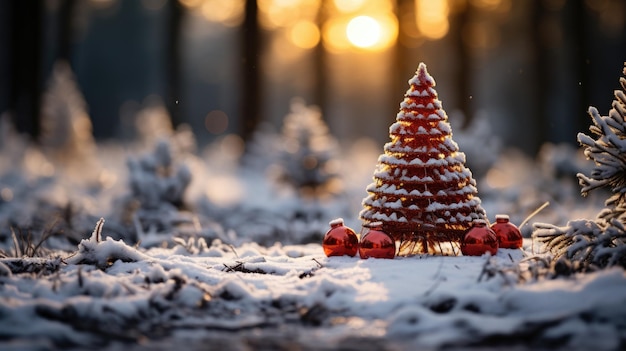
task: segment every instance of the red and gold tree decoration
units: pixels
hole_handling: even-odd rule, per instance
[[[409,80],[410,87],[406,93],[395,122],[390,128],[391,142],[385,144],[383,153],[379,158],[373,181],[367,188],[369,194],[363,201],[364,208],[359,215],[364,222],[383,221],[383,230],[400,242],[399,256],[421,253],[459,254],[458,248],[465,232],[475,219],[486,219],[485,212],[477,195],[476,183],[469,169],[465,167],[465,154],[459,151],[458,145],[452,139],[452,132],[448,119],[435,90],[435,80],[428,74],[425,63],[420,63],[415,76]]]

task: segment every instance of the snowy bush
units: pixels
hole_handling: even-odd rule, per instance
[[[338,172],[338,162],[334,159],[337,155],[337,141],[328,133],[328,128],[321,117],[321,112],[315,107],[307,107],[301,99],[293,99],[291,106],[291,111],[285,118],[283,123],[281,156],[279,161],[280,173],[280,180],[292,186],[302,195],[306,197],[317,197],[337,193],[341,187]]]
[[[536,224],[534,236],[546,244],[547,249],[554,253],[557,258],[564,257],[575,262],[581,271],[618,265],[626,268],[626,159],[623,155],[626,151],[626,78],[620,77],[622,89],[614,92],[615,99],[607,116],[601,116],[595,107],[589,107],[589,113],[593,122],[589,129],[596,138],[583,133],[578,133],[578,140],[584,148],[585,155],[594,162],[595,166],[589,175],[578,173],[579,182],[582,187],[581,192],[585,197],[590,191],[607,186],[613,194],[605,203],[606,208],[599,213],[594,221],[579,220],[570,222],[564,227],[542,224]],[[623,74],[626,75],[626,64]]]
[[[185,208],[184,198],[185,192],[191,181],[191,173],[186,165],[177,163],[171,149],[171,142],[162,138],[156,145],[153,152],[137,157],[129,157],[127,163],[129,174],[128,182],[130,193],[118,201],[119,205],[115,210],[114,218],[132,233],[134,231],[135,237],[125,237],[132,240],[147,240],[146,235],[166,232],[172,230],[181,223],[190,222],[189,216],[185,216],[179,211]],[[144,242],[144,244],[152,245],[158,243],[154,242],[149,243]]]
[[[183,205],[183,199],[184,193],[191,180],[191,175],[188,169],[185,165],[175,165],[169,141],[164,140],[160,140],[156,145],[153,153],[139,158],[129,158],[128,163],[128,167],[130,172],[129,179],[131,194],[132,197],[137,200],[141,208],[148,210],[172,206],[180,209]]]

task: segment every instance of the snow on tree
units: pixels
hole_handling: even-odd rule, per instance
[[[124,224],[134,224],[136,239],[141,240],[144,245],[151,245],[163,240],[163,236],[157,234],[173,230],[179,224],[190,221],[179,212],[184,206],[184,196],[192,177],[189,169],[186,165],[177,163],[172,151],[170,141],[166,139],[162,139],[157,143],[153,152],[137,158],[129,158],[127,162],[129,173],[129,182],[130,194],[122,200],[121,206],[116,206],[118,212],[115,216]]]
[[[41,126],[41,143],[45,154],[53,160],[66,166],[74,165],[80,167],[82,176],[87,172],[98,171],[99,169],[95,164],[96,145],[92,133],[92,126],[90,118],[87,112],[87,105],[77,85],[70,66],[65,62],[57,62],[54,66],[53,71],[46,90],[43,96]]]
[[[369,194],[363,201],[364,208],[359,215],[364,222],[382,221],[384,230],[400,242],[399,255],[422,253],[446,253],[441,243],[451,243],[452,254],[458,254],[457,248],[465,232],[475,219],[485,219],[485,212],[477,195],[476,183],[469,169],[465,167],[465,156],[452,139],[452,131],[445,112],[434,88],[436,82],[428,73],[425,64],[420,63],[414,77],[408,81],[410,86],[406,93],[395,122],[390,128],[391,142],[384,145],[384,154],[380,155],[373,182],[366,188]]]
[[[177,208],[181,207],[183,203],[183,195],[191,179],[191,175],[187,167],[183,165],[175,166],[170,144],[167,140],[162,140],[157,143],[153,154],[149,154],[137,159],[131,157],[128,161],[128,166],[130,173],[130,187],[133,197],[139,201],[141,207],[145,209],[156,209],[161,207],[165,204],[171,205]]]
[[[318,108],[311,106],[306,106],[301,99],[294,99],[291,104],[291,111],[284,119],[282,132],[283,144],[280,161],[280,179],[292,185],[302,195],[306,197],[317,197],[336,193],[340,189],[337,163],[334,159],[337,148],[337,141],[329,134],[327,126],[321,118],[321,113]]]
[[[609,187],[614,196],[607,200],[606,206],[610,207],[599,214],[599,218],[609,222],[613,219],[617,219],[622,223],[626,223],[626,159],[625,155],[626,149],[626,78],[621,77],[620,81],[623,91],[618,90],[614,92],[615,99],[612,104],[612,108],[607,116],[601,116],[595,107],[589,107],[589,113],[594,123],[590,128],[591,133],[597,135],[597,139],[583,133],[578,133],[578,140],[585,148],[585,155],[595,163],[595,167],[589,176],[582,174],[578,174],[579,182],[582,187],[581,193],[585,196],[592,190],[603,187]],[[623,72],[626,76],[626,65]]]
[[[261,122],[254,131],[251,138],[246,144],[246,149],[244,154],[242,157],[242,163],[245,169],[255,172],[265,173],[274,165],[278,163],[279,156],[282,145],[280,135],[270,123],[266,122]]]
[[[0,114],[0,160],[4,160],[6,157],[7,164],[1,163],[2,169],[7,169],[12,167],[4,167],[9,165],[13,167],[23,159],[28,144],[25,136],[19,134],[11,120],[11,115],[7,112]]]
[[[594,162],[595,166],[588,175],[581,173],[577,174],[581,188],[581,195],[586,196],[590,191],[600,188],[608,187],[613,194],[605,203],[605,208],[597,216],[596,221],[584,220],[570,221],[564,228],[542,223],[535,225],[534,237],[546,244],[546,248],[554,253],[557,259],[562,258],[573,261],[577,270],[587,271],[596,267],[605,267],[619,265],[626,268],[626,117],[626,78],[620,77],[621,90],[614,91],[615,99],[607,116],[601,116],[596,107],[590,107],[588,111],[593,122],[589,129],[596,138],[583,133],[578,133],[578,140],[583,147],[585,156]],[[626,63],[622,74],[626,75]]]

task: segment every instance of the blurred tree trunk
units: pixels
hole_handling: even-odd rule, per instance
[[[533,155],[537,153],[540,147],[539,143],[546,140],[546,128],[540,127],[548,122],[547,105],[548,101],[547,94],[551,82],[549,78],[551,74],[550,64],[544,34],[542,30],[547,13],[542,0],[533,0],[531,14],[532,21],[531,32],[531,40],[532,44],[531,53],[532,60],[531,64],[534,66],[533,103],[535,112],[529,118],[534,130],[531,149],[529,150]]]
[[[567,26],[567,31],[574,33],[576,43],[571,54],[576,63],[575,67],[578,75],[578,80],[577,103],[578,116],[583,117],[574,119],[574,123],[577,131],[584,131],[588,129],[589,123],[587,112],[590,102],[590,95],[588,90],[590,85],[590,81],[588,65],[589,61],[589,46],[587,43],[587,32],[589,28],[586,24],[585,5],[582,1],[568,1],[567,5],[572,8],[570,10],[572,14]]]
[[[458,109],[464,114],[462,129],[464,129],[470,125],[474,117],[474,110],[470,100],[472,79],[471,74],[472,71],[470,51],[463,34],[472,15],[473,10],[473,6],[468,3],[463,10],[450,17],[450,31],[451,39],[454,43],[456,60],[456,72],[455,76],[456,96]]]
[[[11,89],[12,73],[11,62],[11,30],[12,22],[11,11],[12,3],[8,1],[0,1],[0,78],[0,104],[0,115],[9,109],[9,97]]]
[[[63,0],[59,9],[58,34],[58,53],[57,60],[62,60],[66,62],[71,66],[72,47],[74,38],[74,18],[76,6],[76,0]]]
[[[389,92],[391,95],[389,99],[389,110],[388,119],[389,125],[395,121],[401,100],[408,87],[407,85],[408,77],[414,72],[405,70],[413,70],[417,68],[417,63],[412,61],[411,68],[408,68],[407,58],[413,55],[405,44],[409,40],[407,35],[403,30],[403,26],[399,25],[398,36],[395,46],[395,53],[391,84],[392,88]],[[414,7],[414,0],[398,0],[395,15],[400,20],[404,11],[411,11]]]
[[[13,117],[18,131],[30,133],[35,139],[39,133],[39,126],[40,100],[42,91],[41,74],[43,5],[43,0],[30,0],[26,1],[11,1],[9,7],[11,15],[11,21],[10,54],[9,65],[12,69],[9,108],[13,113]]]
[[[325,112],[327,102],[326,95],[327,76],[326,75],[326,53],[322,41],[321,34],[320,35],[320,40],[313,52],[314,57],[315,85],[313,95],[314,99],[313,104],[319,106],[322,117],[327,123],[329,122]],[[319,9],[316,17],[316,21],[321,33],[321,29],[326,19],[325,7],[327,0],[321,0]]]
[[[261,35],[258,23],[258,9],[256,0],[246,0],[245,5],[245,15],[241,30],[240,43],[241,41],[241,60],[240,89],[242,93],[240,104],[240,126],[239,131],[244,141],[250,140],[255,129],[261,118],[261,113],[263,109],[260,93],[261,82],[259,66],[260,61],[259,59]]]
[[[168,26],[165,58],[166,72],[166,99],[165,104],[170,116],[174,128],[183,122],[183,108],[184,100],[181,95],[181,77],[180,73],[181,61],[181,48],[180,44],[181,36],[181,29],[185,10],[178,0],[170,0],[168,3]]]

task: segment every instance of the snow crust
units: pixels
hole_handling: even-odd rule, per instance
[[[80,242],[77,253],[65,258],[55,274],[41,274],[36,280],[29,275],[17,274],[0,276],[0,336],[14,340],[48,340],[52,345],[65,344],[87,346],[104,337],[120,340],[150,336],[154,325],[174,330],[187,330],[187,337],[198,338],[210,329],[236,330],[254,327],[268,328],[286,323],[310,323],[314,318],[317,328],[300,330],[301,338],[313,332],[327,348],[332,346],[338,338],[363,337],[402,341],[405,346],[435,348],[451,345],[464,345],[500,335],[511,335],[512,344],[520,337],[540,326],[539,339],[550,340],[564,338],[566,345],[608,348],[618,346],[624,331],[619,326],[626,313],[626,275],[622,269],[614,269],[558,280],[543,280],[516,286],[514,276],[507,274],[486,277],[486,265],[500,267],[504,273],[531,253],[528,238],[522,250],[499,249],[497,256],[470,257],[416,256],[384,260],[343,257],[325,257],[320,244],[262,247],[252,243],[232,247],[217,240],[208,246],[202,241],[181,242],[173,248],[138,249],[109,238],[97,242],[94,237]],[[591,342],[600,333],[602,339]]]

